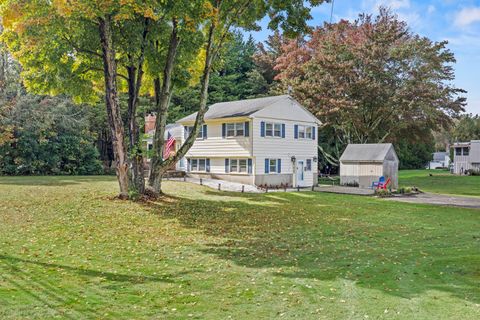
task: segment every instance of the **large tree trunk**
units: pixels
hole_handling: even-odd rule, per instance
[[[128,117],[127,115],[129,142],[129,150],[131,167],[130,176],[130,184],[139,194],[143,194],[145,189],[145,180],[144,173],[143,156],[140,141],[139,128],[136,117],[138,103],[137,86],[137,81],[136,77],[137,71],[134,67],[127,68],[128,74],[128,90],[129,94],[128,103]]]
[[[133,57],[130,57],[130,64],[127,68],[128,78],[128,113],[127,117],[129,140],[129,150],[131,166],[130,183],[137,193],[142,194],[145,192],[144,160],[140,138],[140,132],[137,120],[137,110],[141,87],[144,73],[143,68],[144,60],[149,24],[149,19],[145,17],[142,37],[142,41],[139,58],[137,62]]]
[[[156,195],[159,195],[161,191],[161,178],[166,170],[162,170],[164,161],[163,158],[164,145],[165,141],[164,136],[166,123],[168,115],[168,108],[172,92],[172,76],[177,50],[180,40],[177,33],[177,23],[174,18],[172,21],[172,31],[170,39],[166,62],[163,73],[163,82],[160,86],[160,79],[156,78],[154,82],[156,101],[156,110],[157,114],[155,126],[155,133],[153,141],[153,155],[151,161],[151,168],[149,178],[149,187],[151,192]]]
[[[189,135],[184,143],[173,157],[163,160],[159,160],[154,164],[152,161],[152,167],[149,179],[149,185],[156,196],[157,195],[161,194],[161,187],[162,177],[169,168],[183,158],[193,144],[197,136],[201,124],[203,123],[204,115],[207,109],[208,91],[211,67],[214,56],[213,47],[215,24],[212,23],[209,29],[208,40],[206,48],[206,56],[201,81],[200,104],[195,123],[192,131]],[[165,105],[158,110],[165,113],[161,116],[157,116],[155,142],[153,142],[158,144],[153,148],[157,147],[156,151],[163,151],[165,127],[169,100],[170,96],[161,96],[166,92],[162,89],[160,99],[161,102],[163,97]],[[161,135],[157,136],[161,131]]]
[[[118,98],[117,87],[117,69],[113,44],[111,25],[111,17],[107,16],[99,19],[99,32],[103,54],[104,75],[105,85],[105,99],[109,125],[110,127],[116,165],[116,172],[120,189],[119,197],[122,199],[128,199],[128,162],[124,138],[124,130]]]

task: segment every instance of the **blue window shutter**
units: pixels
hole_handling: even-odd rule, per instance
[[[249,137],[249,122],[247,122],[249,121],[245,122],[244,127],[244,135],[245,137]]]
[[[226,124],[224,123],[222,123],[222,138],[225,138],[226,134]]]
[[[248,173],[251,174],[252,172],[252,159],[248,159],[247,162],[248,169]]]
[[[282,134],[281,132],[282,138],[285,138],[285,124],[282,124]]]
[[[225,173],[229,173],[229,159],[225,159]]]
[[[316,128],[314,125],[312,128],[312,140],[315,140],[316,138]]]
[[[269,173],[269,159],[265,159],[265,173]]]
[[[294,125],[294,138],[297,139],[298,139],[298,125]]]
[[[281,173],[281,159],[277,159],[277,173]]]
[[[190,159],[187,159],[187,167],[186,165],[187,172],[190,172],[191,170],[191,163]]]
[[[203,139],[207,139],[207,126],[205,123],[203,126],[203,135],[202,133]]]
[[[206,159],[206,172],[210,172],[210,159]]]
[[[186,140],[188,137],[188,127],[184,127],[184,139]]]
[[[265,137],[265,122],[263,121],[260,123],[261,137]]]

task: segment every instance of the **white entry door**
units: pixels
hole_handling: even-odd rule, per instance
[[[304,186],[305,177],[304,174],[304,161],[302,160],[298,161],[297,160],[296,180],[297,186]]]

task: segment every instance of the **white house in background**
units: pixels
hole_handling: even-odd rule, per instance
[[[450,163],[450,159],[449,152],[436,152],[432,154],[432,161],[430,161],[427,168],[430,169],[444,168],[448,168]]]
[[[385,182],[389,177],[391,182],[390,186],[393,188],[398,188],[398,174],[399,160],[392,143],[385,143],[381,144],[349,144],[340,158],[340,183],[343,185],[357,186],[361,188],[368,188],[372,186],[372,183],[378,181],[381,176],[385,176]]]
[[[472,140],[469,142],[459,142],[453,144],[452,148],[454,148],[454,153],[453,174],[464,174],[468,169],[480,170],[480,140]]]
[[[307,187],[317,184],[317,132],[320,121],[290,96],[286,95],[220,103],[210,106],[205,115],[204,123],[198,137],[186,155],[185,169],[188,175],[196,177],[205,177],[261,186],[278,186],[283,185]],[[183,138],[174,133],[178,147],[184,141],[195,121],[196,112],[176,122],[184,128]]]
[[[165,140],[169,139],[169,135],[174,137],[175,141],[173,143],[172,149],[174,152],[178,151],[184,140],[184,129],[182,125],[178,124],[168,124],[165,128]],[[146,137],[145,141],[148,151],[153,150],[153,137],[155,133],[155,122],[156,116],[152,114],[145,116],[145,129]],[[186,161],[183,157],[179,162],[176,163],[175,168],[176,171],[186,171]],[[147,161],[151,161],[150,160],[147,156]]]

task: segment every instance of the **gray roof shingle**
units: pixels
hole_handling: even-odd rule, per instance
[[[389,151],[394,146],[390,143],[386,143],[382,144],[349,144],[341,156],[340,161],[355,162],[381,162],[385,160]]]
[[[205,120],[226,118],[248,116],[269,106],[284,99],[294,99],[287,95],[278,95],[280,96],[275,96],[260,98],[242,100],[236,101],[216,103],[210,106],[207,111],[204,118]],[[176,122],[194,121],[196,117],[197,113],[196,112],[192,114],[181,119]]]

